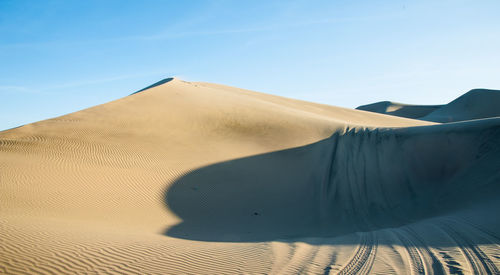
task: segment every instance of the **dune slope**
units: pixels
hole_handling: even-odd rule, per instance
[[[361,110],[390,115],[408,118],[419,119],[440,108],[443,105],[413,105],[394,102],[388,101],[383,101],[357,107],[356,109]]]
[[[496,214],[500,208],[500,118],[494,118],[443,124],[305,102],[215,84],[166,79],[125,98],[67,115],[0,132],[0,273],[13,274],[39,273],[224,274],[301,274],[414,273],[445,274],[473,273],[498,274],[500,266],[500,226]]]
[[[500,116],[500,92],[499,90],[479,89],[475,89],[468,92],[449,103],[444,105],[413,105],[384,101],[360,106],[355,109],[384,114],[401,117],[412,118],[426,121],[444,123],[496,117]]]
[[[421,118],[424,120],[436,122],[452,122],[494,117],[500,116],[500,108],[498,107],[500,103],[500,91],[496,90],[480,89],[475,89],[470,91],[449,103]]]

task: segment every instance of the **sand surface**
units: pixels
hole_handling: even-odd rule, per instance
[[[124,98],[67,115],[0,132],[0,273],[5,274],[388,274],[500,274],[500,160],[500,91],[474,90],[446,105],[422,108],[401,104],[387,103],[354,110],[289,99],[216,84],[167,79]]]
[[[371,104],[363,105],[356,108],[356,109],[361,110],[401,117],[416,119],[421,119],[432,112],[444,106],[442,105],[413,105],[394,102],[388,101],[383,101]]]

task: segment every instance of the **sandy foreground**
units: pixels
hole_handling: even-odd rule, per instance
[[[0,132],[0,274],[378,274],[500,274],[500,91],[474,90],[445,105],[419,106],[385,102],[362,106],[355,110],[289,99],[216,84],[167,79],[159,84],[121,99],[63,116]]]

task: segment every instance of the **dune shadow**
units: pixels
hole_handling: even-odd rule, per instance
[[[173,78],[166,78],[146,87],[135,92],[129,95],[132,95],[145,91],[145,90],[153,88],[160,85],[164,84],[173,80]]]
[[[449,140],[455,133],[446,129],[426,132],[398,130],[337,133],[328,138],[309,145],[222,162],[200,168],[181,177],[164,192],[164,204],[182,219],[181,223],[167,229],[164,234],[173,237],[193,240],[222,242],[254,242],[313,237],[332,237],[355,233],[402,226],[469,207],[473,207],[477,201],[488,199],[498,200],[499,189],[498,179],[491,181],[500,166],[498,151],[481,155],[481,144],[473,144],[479,136],[489,135],[500,136],[487,128],[464,133]],[[463,184],[462,177],[471,182],[475,179],[490,181],[483,186]],[[482,167],[483,177],[476,175],[474,165]],[[472,160],[483,159],[491,164],[471,164]],[[492,219],[486,213],[480,220]],[[500,142],[494,141],[495,147]]]
[[[315,204],[314,200],[319,194],[320,190],[310,183],[321,181],[322,173],[317,173],[321,168],[320,162],[327,157],[328,152],[320,150],[329,141],[323,141],[307,146],[248,157],[219,163],[198,169],[180,178],[166,191],[165,201],[169,208],[183,219],[182,223],[168,230],[166,234],[170,236],[211,241],[253,241],[295,236],[299,232],[309,231],[311,227],[316,225],[319,218],[315,211]],[[319,158],[314,158],[314,154],[320,154]]]
[[[445,105],[415,105],[403,104],[387,101],[382,101],[371,104],[363,105],[356,108],[356,109],[361,110],[384,114],[408,118],[419,119],[431,113],[444,106]]]

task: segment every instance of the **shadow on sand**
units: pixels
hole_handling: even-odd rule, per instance
[[[164,84],[173,80],[173,78],[165,78],[151,85],[146,87],[131,94],[129,95],[132,95],[145,91],[145,90],[153,88],[160,85]]]
[[[477,207],[479,201],[488,200],[496,201],[494,205],[499,211],[498,197],[499,191],[498,168],[500,164],[499,151],[479,154],[481,144],[465,147],[466,142],[473,142],[479,136],[487,135],[495,139],[494,144],[498,145],[498,129],[492,134],[490,128],[484,127],[461,135],[450,142],[449,136],[440,130],[428,133],[397,131],[335,134],[330,138],[305,146],[227,161],[200,168],[181,177],[165,191],[164,201],[166,206],[181,218],[182,222],[166,230],[165,235],[185,239],[220,242],[253,242],[312,237],[331,237],[386,228],[393,228],[465,209]],[[490,212],[470,211],[474,225],[493,220]],[[469,181],[469,177],[490,182],[482,186],[464,184],[457,179],[464,178]],[[474,165],[483,167],[476,176]],[[478,158],[480,163],[469,164]],[[481,159],[490,164],[481,163]]]

